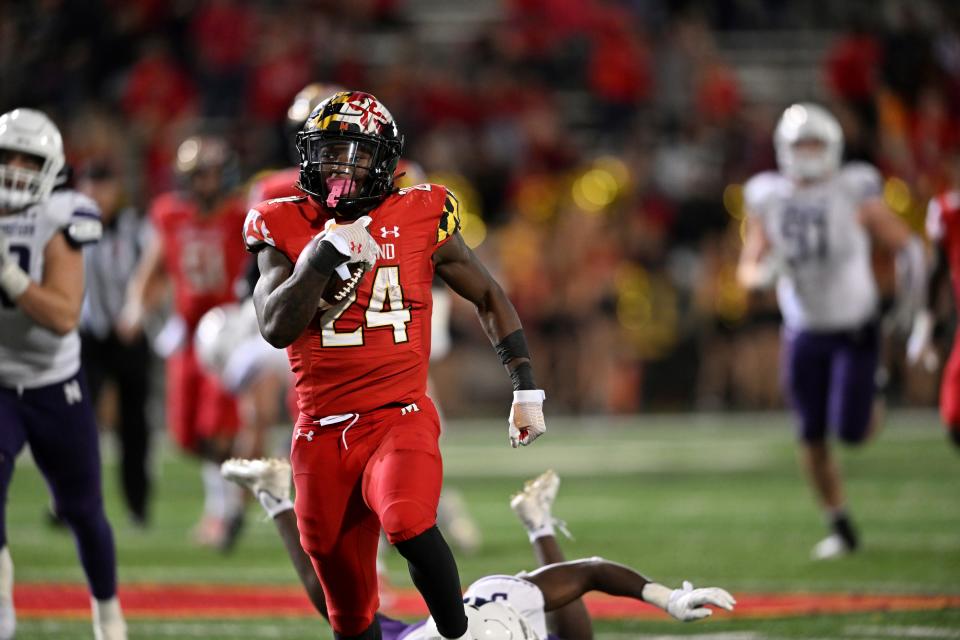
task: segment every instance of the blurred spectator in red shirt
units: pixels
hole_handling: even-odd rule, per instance
[[[265,123],[282,121],[291,101],[298,91],[311,81],[311,71],[309,50],[297,26],[286,21],[285,17],[265,19],[261,33],[247,93],[248,111],[254,118]]]
[[[649,97],[652,86],[649,52],[633,27],[628,13],[610,8],[598,16],[593,39],[593,49],[588,62],[588,80],[591,91],[601,104],[608,126],[619,131],[630,122],[638,106]]]
[[[196,95],[196,89],[191,79],[172,57],[166,45],[160,39],[150,39],[144,43],[140,58],[130,71],[121,101],[124,112],[138,128],[150,130],[191,114],[193,109]]]
[[[239,115],[245,80],[245,67],[256,38],[257,16],[253,9],[243,0],[211,0],[202,4],[190,23],[192,43],[198,63],[200,83],[203,93],[203,114],[210,117],[227,117]]]

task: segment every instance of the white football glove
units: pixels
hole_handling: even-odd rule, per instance
[[[328,220],[321,235],[321,242],[328,242],[340,253],[347,258],[346,263],[364,262],[371,268],[377,263],[378,245],[367,229],[372,220],[369,216],[363,216],[349,224],[338,224],[332,219]],[[346,277],[350,277],[348,271]]]
[[[544,390],[518,390],[514,392],[514,397],[510,412],[508,433],[511,446],[515,448],[521,445],[525,446],[530,444],[546,431],[546,427],[542,407],[545,396]]]
[[[907,361],[912,367],[922,362],[925,369],[929,372],[934,372],[939,364],[939,358],[932,344],[932,337],[935,323],[933,315],[928,309],[923,309],[916,314],[906,348]]]
[[[6,235],[0,231],[0,288],[10,299],[17,300],[29,286],[30,282],[29,276],[20,266],[18,262],[11,254],[9,248],[9,241]]]
[[[679,621],[686,622],[697,620],[711,616],[713,611],[704,605],[712,605],[732,612],[736,602],[732,595],[724,589],[715,587],[694,589],[690,581],[684,581],[681,589],[675,589],[671,592],[665,608],[666,612]]]

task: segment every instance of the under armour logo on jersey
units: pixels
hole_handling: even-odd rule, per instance
[[[350,248],[353,253],[359,253],[362,251],[363,247],[362,243],[354,242],[356,241],[351,241],[350,244]]]
[[[295,439],[300,439],[301,437],[305,438],[308,442],[312,442],[314,435],[314,430],[305,430],[299,427],[296,434]]]
[[[399,226],[394,225],[393,230],[389,230],[384,226],[382,226],[380,231],[381,235],[381,238],[386,238],[391,235],[396,238],[399,237]]]
[[[405,415],[409,413],[417,412],[421,411],[415,402],[411,404],[406,406],[401,409],[401,415]]]
[[[83,397],[81,388],[78,381],[74,380],[64,384],[63,388],[66,404],[71,405],[82,402]]]

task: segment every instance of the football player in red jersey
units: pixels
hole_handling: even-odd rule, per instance
[[[933,331],[936,320],[935,312],[944,281],[951,275],[955,304],[960,305],[960,155],[953,162],[953,186],[933,198],[928,205],[926,224],[927,234],[934,246],[935,258],[929,278],[926,307],[917,314],[907,346],[907,357],[910,364],[922,363],[927,370],[935,371],[940,362],[932,343]],[[957,345],[960,334],[959,328],[955,335],[953,348],[942,375],[940,394],[940,408],[941,418],[953,443],[960,448],[960,350]]]
[[[203,459],[203,474],[206,497],[204,516],[195,532],[199,543],[228,548],[239,525],[244,503],[232,488],[216,478],[219,463],[231,454],[233,439],[240,423],[235,399],[224,390],[216,378],[202,371],[193,352],[193,332],[204,313],[215,306],[236,300],[235,282],[243,274],[249,259],[242,243],[236,241],[236,227],[242,224],[246,211],[245,202],[235,189],[237,169],[233,151],[222,138],[205,135],[189,137],[177,149],[176,171],[185,188],[160,195],[153,201],[149,213],[153,234],[131,282],[127,305],[121,316],[124,334],[131,335],[141,330],[145,316],[160,307],[170,283],[173,289],[174,307],[178,321],[168,326],[180,329],[167,332],[174,337],[167,349],[167,420],[174,440],[182,449]]]
[[[456,563],[435,522],[442,475],[437,412],[425,391],[430,346],[431,284],[435,272],[455,291],[476,305],[480,320],[512,378],[515,390],[508,431],[512,446],[528,445],[546,430],[542,412],[543,392],[537,389],[522,328],[512,304],[460,236],[458,201],[445,187],[427,184],[395,191],[393,182],[403,140],[389,111],[369,93],[343,91],[318,105],[296,139],[301,156],[300,189],[309,195],[268,201],[249,211],[243,232],[248,249],[256,252],[261,275],[253,295],[262,334],[273,346],[286,347],[296,382],[300,412],[290,453],[297,493],[295,506],[302,546],[310,556],[325,592],[336,638],[379,638],[375,558],[380,527],[408,562],[412,578],[446,639],[467,636]],[[345,300],[332,307],[320,302],[333,272],[346,263],[363,263],[368,271]]]

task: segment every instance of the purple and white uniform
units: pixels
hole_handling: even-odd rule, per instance
[[[523,578],[524,573],[517,576],[503,575],[493,575],[482,577],[470,585],[464,595],[464,603],[478,607],[488,602],[502,602],[508,605],[523,617],[539,638],[547,640],[560,640],[556,636],[549,634],[547,628],[543,594],[537,586]],[[406,625],[396,635],[392,635],[402,623],[380,615],[381,626],[384,640],[420,640],[425,637],[422,632],[426,621],[420,621],[410,625]]]
[[[880,174],[873,166],[863,163],[850,163],[828,178],[803,186],[776,172],[760,173],[745,184],[744,195],[749,214],[760,221],[771,243],[772,258],[778,266],[777,296],[784,323],[783,384],[798,418],[801,438],[806,441],[821,441],[831,427],[844,442],[857,443],[866,438],[875,391],[875,374],[878,357],[878,334],[876,326],[878,291],[872,268],[870,238],[860,219],[859,211],[866,200],[880,196],[882,184]]]
[[[98,439],[93,410],[80,366],[80,340],[75,330],[61,336],[35,322],[7,298],[0,295],[0,503],[0,548],[6,545],[5,504],[14,469],[14,461],[25,444],[29,444],[34,460],[50,486],[57,514],[72,528],[93,597],[104,600],[116,594],[116,564],[112,534],[103,510]],[[102,230],[97,206],[90,198],[66,189],[12,214],[0,216],[0,229],[9,241],[9,252],[34,282],[43,282],[45,250],[50,240],[60,233],[75,247],[98,241]]]

